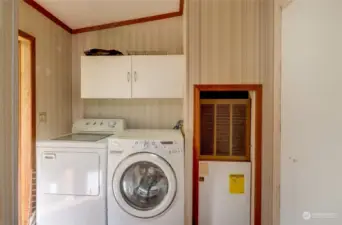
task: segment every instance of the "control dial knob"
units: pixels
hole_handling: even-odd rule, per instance
[[[149,143],[147,140],[144,140],[142,143],[142,148],[145,149],[148,147]]]
[[[108,124],[108,127],[113,128],[115,128],[116,122],[112,121],[111,120]]]

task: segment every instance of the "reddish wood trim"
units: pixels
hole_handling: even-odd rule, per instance
[[[65,30],[70,33],[72,33],[72,29],[55,16],[39,4],[33,0],[24,0],[24,2],[25,2],[34,8],[39,12],[45,16],[59,26]]]
[[[194,225],[198,225],[199,215],[199,205],[198,201],[199,197],[199,189],[198,185],[199,171],[199,159],[200,139],[196,137],[200,137],[200,91],[198,88],[194,88],[194,116],[193,121],[194,127],[193,148],[193,223]]]
[[[76,29],[71,28],[47,10],[34,0],[24,0],[25,2],[34,8],[56,24],[64,29],[68,32],[74,34],[100,30],[112,28],[129,25],[148,22],[165,19],[174,17],[181,16],[183,15],[184,7],[184,0],[179,0],[179,10],[176,12],[172,12],[164,14],[157,15],[146,17],[128,20],[123,21],[119,21],[110,23],[87,27],[80,28]]]
[[[36,41],[35,37],[20,30],[18,32],[18,36],[30,42],[31,51],[30,59],[31,57],[31,66],[30,81],[31,85],[30,89],[31,93],[31,151],[29,154],[31,155],[30,163],[32,169],[36,169]],[[19,220],[20,224],[26,223],[28,220],[28,212],[25,210],[29,209],[29,203],[28,198],[30,198],[30,194],[25,186],[20,185],[19,190],[18,188],[20,199],[18,200],[22,203],[19,204]],[[18,74],[19,86],[19,138],[19,142],[21,146],[21,126],[22,122],[21,115],[21,85],[20,69]],[[19,168],[21,168],[18,175],[19,179],[31,177],[32,170],[24,170],[24,172],[20,162]],[[19,158],[18,159],[21,163],[24,156],[23,155],[23,150],[20,146]],[[19,68],[22,66],[18,63]],[[26,185],[32,185],[30,183]],[[19,53],[19,58],[20,56],[21,53]],[[19,61],[20,63],[20,57]]]
[[[263,96],[262,87],[258,86],[255,91],[256,93],[256,101],[255,118],[255,203],[254,205],[255,215],[254,217],[255,225],[261,225],[261,218],[262,197],[262,107],[263,103],[262,102]]]
[[[200,130],[200,92],[203,91],[239,91],[237,90],[246,91],[255,91],[256,94],[255,135],[255,188],[254,186],[255,191],[254,212],[255,210],[254,221],[254,225],[261,225],[261,208],[262,186],[262,118],[262,85],[245,85],[194,85],[194,127],[193,160],[194,160],[193,165],[193,216],[194,224],[198,225],[198,216],[199,201],[198,197],[199,187],[198,181],[199,173],[198,169],[199,164]]]
[[[87,32],[100,30],[112,28],[129,25],[135,24],[148,22],[153,21],[160,20],[168,18],[176,17],[181,15],[180,12],[170,12],[172,13],[163,14],[152,16],[135,19],[123,21],[121,21],[105,24],[94,26],[86,27],[72,30],[72,34],[75,34]]]
[[[21,48],[22,48],[21,42],[22,41],[18,40],[18,89],[18,122],[19,126],[18,133],[18,147],[19,145],[18,152],[18,179],[20,183],[19,182],[18,195],[18,199],[19,203],[21,202],[22,196],[24,191],[23,190],[21,186],[21,185],[22,164],[20,159],[21,157],[21,147],[22,133],[20,127],[21,129],[22,119],[20,113],[22,108],[21,105],[21,98],[22,90],[21,92],[22,83],[20,77],[20,75],[22,71],[22,61],[21,63],[22,57],[22,52]],[[21,225],[25,219],[23,213],[23,208],[23,204],[19,204],[18,203],[18,224]]]
[[[232,84],[234,85],[195,85],[195,89],[196,88],[200,91],[240,91],[256,91],[261,88],[262,85],[256,84],[248,85],[250,84],[240,84],[242,85],[236,84]]]
[[[36,161],[35,163],[36,155],[36,41],[35,37],[31,35],[20,30],[19,29],[18,34],[19,36],[30,41],[31,45],[31,91],[32,91],[31,96],[31,100],[32,108],[31,106],[32,119],[31,117],[32,125],[31,129],[32,131],[32,156],[31,154],[32,160],[32,168],[35,169]]]
[[[183,14],[184,8],[184,0],[180,0],[179,9],[180,16],[184,15]]]
[[[250,162],[250,159],[234,160],[230,159],[226,159],[222,158],[224,159],[217,157],[219,158],[208,159],[204,159],[200,157],[198,157],[199,161],[211,161],[215,162],[213,161],[218,162],[228,162],[226,161],[231,162]]]

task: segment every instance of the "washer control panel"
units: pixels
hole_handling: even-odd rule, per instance
[[[167,151],[171,154],[176,153],[182,153],[183,151],[180,145],[181,144],[176,141],[169,141],[151,140],[138,140],[134,142],[133,148],[136,149],[144,150],[147,149],[155,149]]]
[[[113,152],[114,153],[123,152],[125,148],[140,151],[147,150],[145,151],[151,150],[166,151],[170,154],[176,154],[183,153],[183,148],[182,143],[178,143],[177,141],[171,141],[149,140],[123,140],[113,139],[109,138],[108,149],[109,149],[109,153]]]

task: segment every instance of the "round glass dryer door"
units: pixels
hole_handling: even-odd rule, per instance
[[[154,217],[164,212],[172,203],[177,191],[177,183],[174,171],[168,163],[161,157],[151,153],[138,153],[130,156],[123,160],[116,169],[113,176],[112,185],[114,196],[121,208],[133,216],[141,218],[149,218]]]

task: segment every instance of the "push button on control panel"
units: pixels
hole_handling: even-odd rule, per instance
[[[178,149],[170,149],[169,152],[170,154],[181,153],[182,152],[181,149],[177,148]]]
[[[119,145],[120,144],[116,141],[114,140],[113,139],[110,143],[112,147],[118,147]]]

